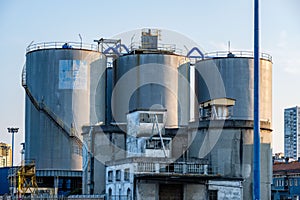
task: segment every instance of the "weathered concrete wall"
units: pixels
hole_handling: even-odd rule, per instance
[[[157,184],[149,183],[138,183],[136,187],[136,199],[139,200],[158,200],[158,188]]]
[[[173,138],[172,139],[172,157],[174,158],[178,158],[184,154],[185,154],[185,152],[188,146],[188,138],[187,134],[185,134],[177,133],[175,137]]]
[[[206,197],[207,193],[206,189],[206,185],[196,184],[186,184],[184,188],[184,200],[204,200],[208,199]]]
[[[93,131],[93,145],[89,144],[90,140],[89,134],[83,134],[83,138],[84,142],[89,148],[93,149],[92,152],[94,156],[94,194],[102,194],[105,190],[105,178],[106,174],[105,167],[105,162],[118,159],[125,158],[125,138],[124,134],[120,133],[116,133],[110,132],[104,133],[105,130],[100,131],[98,130]],[[87,163],[83,163],[83,188],[84,193],[87,193],[87,188],[89,175],[87,171],[89,168]],[[84,162],[88,162],[88,158],[86,158]],[[82,156],[87,157],[87,154]]]
[[[253,171],[252,167],[253,163],[253,130],[250,125],[249,128],[246,121],[244,123],[244,128],[240,124],[235,127],[228,127],[226,123],[223,128],[217,128],[213,127],[209,128],[201,128],[195,132],[190,131],[189,135],[191,144],[189,150],[189,157],[205,158],[209,160],[213,171],[224,177],[239,178],[243,178],[243,191],[244,199],[252,199],[252,183]],[[261,135],[261,193],[262,199],[270,199],[271,195],[270,190],[272,178],[272,167],[271,159],[272,155],[271,146],[271,131],[267,126],[262,126]]]
[[[217,190],[218,200],[237,200],[248,199],[252,199],[250,198],[244,198],[242,197],[243,195],[242,185],[240,181],[219,181],[215,180],[217,181],[209,181],[209,185],[208,189],[211,190]]]

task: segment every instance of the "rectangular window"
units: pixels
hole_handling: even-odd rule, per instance
[[[289,186],[293,186],[293,180],[291,178],[289,181]]]
[[[113,182],[113,171],[108,171],[108,182]]]
[[[294,179],[294,186],[298,186],[298,182],[297,179]]]
[[[143,123],[152,123],[156,121],[156,117],[157,118],[157,122],[159,123],[163,123],[163,114],[154,114],[144,113],[140,113],[140,122]]]
[[[116,173],[116,181],[121,181],[121,170],[117,170]]]
[[[130,179],[130,169],[128,168],[124,170],[124,181],[129,181]]]
[[[150,138],[152,139],[148,139],[146,142],[146,149],[162,149],[163,147],[161,141],[161,139],[159,138]],[[170,144],[170,139],[163,139],[163,142],[165,149],[169,150],[170,149],[169,142]]]

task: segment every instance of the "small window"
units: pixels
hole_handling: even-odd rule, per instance
[[[294,179],[294,186],[298,186],[298,182],[297,179]]]
[[[116,181],[121,181],[121,170],[117,170],[116,173]]]
[[[291,178],[289,181],[289,186],[293,186],[293,180]]]
[[[128,168],[124,170],[124,179],[125,181],[129,181],[130,179],[130,169]]]
[[[158,123],[163,123],[163,114],[154,114],[150,113],[152,114],[146,113],[140,113],[140,122],[143,123],[151,123],[156,122],[156,118],[157,120]]]
[[[108,171],[108,182],[113,182],[113,171]]]
[[[159,138],[151,138],[153,139],[148,139],[146,142],[146,149],[162,149],[163,147],[161,141],[161,139]],[[170,148],[170,144],[169,146],[170,140],[168,139],[163,139],[163,141],[165,149],[169,150]]]
[[[217,196],[218,191],[216,190],[209,190],[208,192],[209,200],[217,200],[218,198],[218,194]]]

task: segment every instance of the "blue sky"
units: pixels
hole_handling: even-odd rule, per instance
[[[11,137],[7,132],[7,127],[14,126],[21,128],[15,140],[16,147],[15,156],[15,163],[20,163],[20,143],[24,141],[24,99],[25,93],[21,85],[21,73],[25,60],[25,49],[30,42],[72,41],[79,42],[78,34],[80,33],[85,43],[92,43],[94,39],[104,37],[109,38],[115,35],[127,31],[147,27],[156,27],[162,29],[167,29],[178,32],[192,39],[206,52],[221,50],[227,50],[227,42],[231,40],[231,50],[253,50],[253,1],[247,0],[230,0],[226,1],[214,0],[207,1],[201,0],[161,0],[143,1],[139,0],[125,1],[118,0],[110,1],[88,0],[84,1],[74,0],[53,0],[49,1],[31,0],[22,1],[10,0],[0,0],[0,43],[2,47],[0,51],[1,68],[0,79],[0,141],[11,143]],[[261,15],[260,19],[261,43],[261,51],[273,55],[273,148],[275,152],[283,151],[283,108],[300,105],[300,94],[299,90],[300,82],[300,16],[299,12],[300,0],[263,0],[260,5]]]

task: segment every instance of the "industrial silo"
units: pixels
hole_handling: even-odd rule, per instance
[[[187,125],[189,120],[189,61],[186,57],[175,53],[175,49],[169,48],[159,48],[157,42],[157,35],[150,29],[145,32],[142,32],[141,46],[127,54],[120,56],[114,61],[113,76],[114,86],[112,96],[112,112],[115,123],[126,123],[126,114],[133,110],[166,109],[167,111],[167,118],[166,127],[178,127],[182,125]]]
[[[243,52],[235,54],[229,54],[229,57],[219,57],[217,56],[212,58],[199,61],[196,65],[196,84],[198,100],[199,103],[213,99],[225,97],[235,99],[236,101],[231,114],[231,119],[252,120],[253,118],[253,91],[254,87],[253,80],[253,59],[250,52]],[[261,59],[260,64],[260,116],[261,120],[271,122],[272,118],[272,62],[267,57]],[[218,76],[219,75],[224,86],[226,96],[223,96],[225,93],[220,91],[221,88]],[[231,55],[235,57],[230,57]]]
[[[97,47],[78,44],[43,43],[41,44],[35,44],[28,47],[26,57],[26,65],[23,72],[23,85],[26,91],[25,138],[26,148],[25,159],[34,159],[36,162],[37,176],[45,176],[58,177],[60,176],[81,178],[82,142],[81,129],[83,125],[92,125],[105,121],[106,60],[106,57],[97,51]]]
[[[196,84],[195,86],[198,99],[198,106],[199,124],[194,127],[194,133],[190,134],[191,142],[189,152],[192,157],[204,158],[208,160],[212,166],[211,170],[223,177],[238,179],[240,178],[242,181],[244,199],[251,199],[252,192],[253,162],[253,99],[254,77],[253,57],[252,53],[246,52],[220,53],[208,54],[206,58],[200,61],[195,64],[196,74]],[[261,174],[265,174],[261,177],[261,199],[270,199],[272,168],[271,159],[272,154],[271,147],[271,143],[272,101],[272,62],[271,57],[265,54],[261,54],[260,63],[260,123],[261,129],[260,133],[261,137]]]

